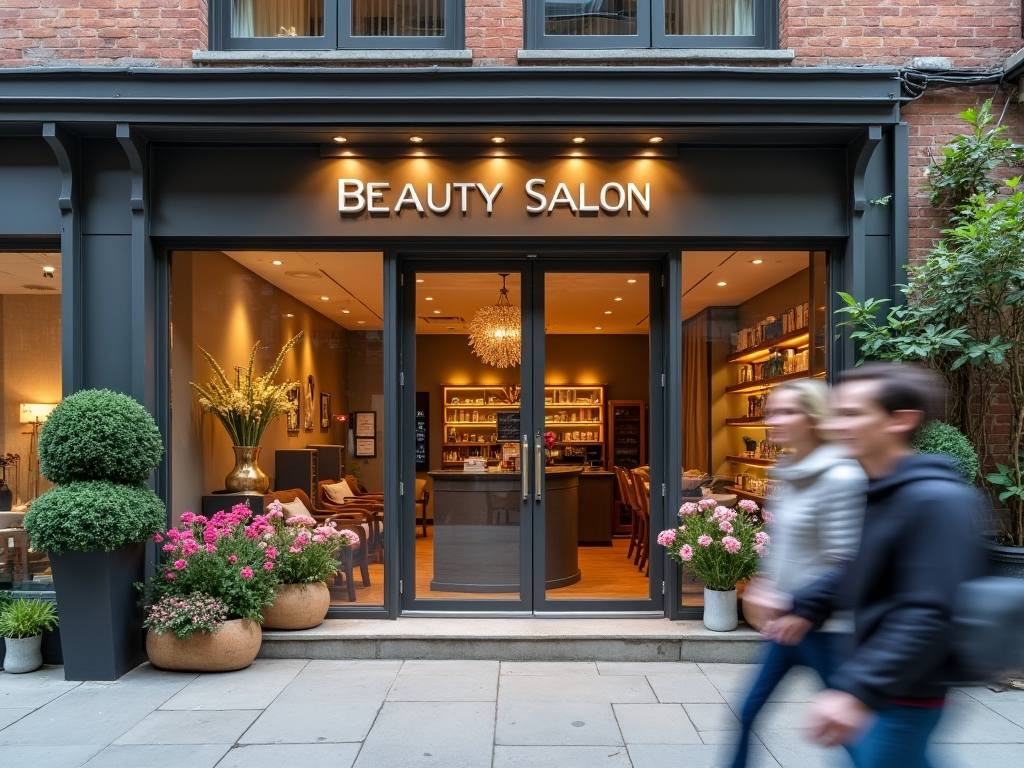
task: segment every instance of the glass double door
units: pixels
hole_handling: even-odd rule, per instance
[[[652,543],[663,518],[660,469],[663,341],[661,323],[663,259],[641,255],[604,260],[493,256],[468,259],[401,258],[403,332],[400,355],[403,405],[403,501],[401,601],[403,611],[509,613],[662,612],[662,559]]]

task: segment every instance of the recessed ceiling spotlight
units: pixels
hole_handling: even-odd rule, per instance
[[[294,314],[290,313],[286,313],[285,316],[287,318],[293,318],[294,316]]]
[[[433,313],[436,314],[441,314],[441,311],[439,310],[433,310]]]
[[[612,311],[608,310],[609,311],[604,311],[604,314],[608,315],[612,314]]]
[[[638,281],[635,279],[629,279],[628,278],[627,283],[632,284],[634,284]]]
[[[418,136],[411,136],[409,140],[414,143],[421,143],[425,140],[422,137]]]
[[[654,136],[648,139],[649,143],[655,144],[660,143],[663,141],[663,137],[659,136]]]
[[[419,283],[423,283],[424,281],[424,279],[417,279],[416,282]]]
[[[618,302],[623,300],[622,297],[616,297],[615,296],[614,301]]]
[[[320,297],[321,301],[329,301],[331,297],[327,296],[322,296]]]
[[[597,330],[602,330],[602,327],[600,326],[595,326],[594,329]]]
[[[761,264],[763,263],[763,259],[755,259],[750,263],[757,265]]]
[[[366,321],[364,320],[360,320],[356,322],[358,323],[356,324],[362,325],[366,324]]]
[[[501,144],[505,142],[505,138],[501,136],[495,136],[491,138],[491,141],[496,144]]]
[[[343,136],[335,136],[334,138],[333,136],[333,141],[339,143],[345,143],[347,142],[347,138]]]
[[[350,314],[350,310],[344,309],[342,311],[343,314]]]
[[[433,301],[433,297],[425,297],[424,301]]]
[[[572,137],[572,142],[576,144],[581,144],[585,142],[586,141],[585,137],[574,137],[573,139]]]
[[[718,283],[717,281],[717,286],[722,287],[727,285],[728,284],[724,281],[719,281]]]
[[[280,260],[276,260],[272,261],[272,263],[273,265],[278,266],[282,265],[284,263]]]

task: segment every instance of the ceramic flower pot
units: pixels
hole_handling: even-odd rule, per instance
[[[713,631],[730,631],[735,629],[738,625],[737,598],[737,592],[735,588],[728,591],[714,590],[704,587],[704,623],[707,628]]]
[[[43,663],[41,648],[42,635],[25,638],[5,638],[6,654],[4,660],[4,670],[9,673],[16,674],[31,672],[41,667]]]
[[[236,670],[248,667],[254,660],[261,646],[262,635],[258,624],[245,618],[226,621],[216,634],[199,632],[180,640],[171,631],[161,634],[151,631],[147,633],[146,650],[151,663],[158,668],[174,671],[209,672],[219,672]]]
[[[250,493],[262,495],[267,493],[269,486],[269,478],[260,468],[258,462],[261,446],[233,446],[235,458],[235,465],[225,479],[225,489],[234,493]]]
[[[284,584],[279,586],[273,603],[263,608],[264,620],[262,625],[264,629],[272,629],[295,630],[315,627],[323,622],[330,604],[330,593],[325,581],[311,584]]]

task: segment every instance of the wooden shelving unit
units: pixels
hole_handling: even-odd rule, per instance
[[[807,371],[800,371],[793,373],[784,375],[755,381],[745,382],[739,384],[728,386],[725,391],[730,394],[743,394],[752,393],[767,389],[787,381],[809,378],[811,374]]]
[[[775,462],[773,461],[763,459],[740,457],[741,456],[726,455],[726,460],[736,463],[743,464],[750,466],[764,468],[774,466]]]
[[[730,363],[749,363],[762,361],[768,358],[771,350],[775,348],[788,348],[799,349],[809,345],[809,333],[807,328],[805,327],[754,346],[729,355],[725,360]]]

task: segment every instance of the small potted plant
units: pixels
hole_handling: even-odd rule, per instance
[[[57,485],[33,501],[24,521],[35,550],[45,551],[50,559],[61,619],[61,637],[66,680],[114,680],[143,661],[142,617],[132,585],[143,577],[145,541],[166,525],[166,507],[145,483],[163,456],[163,441],[155,423],[144,407],[130,397],[108,390],[85,390],[68,396],[54,409],[40,431],[38,446],[40,472]]]
[[[771,522],[771,516],[751,500],[740,500],[738,511],[718,504],[714,499],[704,499],[696,503],[692,502],[683,503],[679,511],[680,526],[659,533],[658,543],[667,548],[670,557],[678,562],[704,584],[704,623],[707,628],[716,631],[730,631],[738,626],[736,585],[754,575],[759,561],[766,553],[770,539],[763,529],[764,523]]]
[[[355,532],[330,525],[318,526],[313,518],[301,516],[285,517],[280,502],[275,500],[268,505],[267,516],[276,530],[264,550],[268,558],[273,559],[279,583],[273,603],[264,610],[263,627],[267,629],[303,629],[315,627],[325,619],[331,597],[325,580],[336,572],[340,564],[335,558],[340,549],[348,549],[359,545],[359,537]]]
[[[182,513],[181,526],[153,537],[161,545],[163,557],[145,591],[143,602],[147,609],[146,650],[153,666],[171,670],[204,672],[240,669],[252,663],[261,645],[262,608],[272,602],[278,583],[274,552],[268,551],[275,529],[264,515],[254,515],[248,506],[239,503],[228,512],[218,512],[210,518],[188,512]]]
[[[5,639],[6,651],[4,659],[4,670],[15,674],[31,672],[42,666],[43,662],[41,646],[43,632],[54,629],[59,622],[53,602],[20,599],[9,602],[0,609],[0,635]]]

